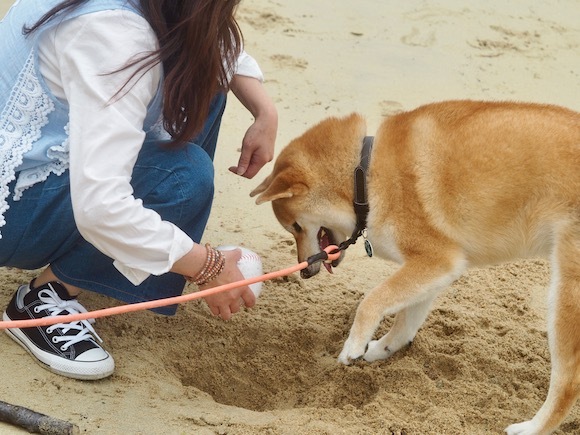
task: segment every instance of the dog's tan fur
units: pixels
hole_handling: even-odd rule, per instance
[[[338,358],[344,365],[362,356],[367,362],[387,358],[412,340],[425,319],[436,296],[471,266],[490,264],[526,257],[547,257],[551,260],[552,278],[549,293],[548,332],[552,364],[551,380],[547,400],[532,420],[508,426],[508,434],[548,434],[561,423],[580,394],[580,114],[560,107],[533,104],[451,101],[428,105],[385,119],[376,134],[368,178],[370,212],[368,218],[368,237],[379,256],[401,263],[401,268],[384,282],[369,292],[359,305],[350,333]],[[324,120],[290,143],[277,158],[272,174],[251,193],[259,204],[271,200],[277,220],[296,238],[299,262],[320,251],[317,234],[320,227],[330,228],[338,242],[347,239],[354,229],[356,220],[353,208],[353,172],[360,159],[361,144],[366,133],[365,121],[359,114],[353,114],[345,118],[331,118]],[[383,316],[397,313],[390,332],[378,340],[371,340]],[[316,274],[321,266],[316,264],[303,271],[306,277]]]

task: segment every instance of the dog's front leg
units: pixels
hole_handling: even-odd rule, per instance
[[[386,359],[405,346],[411,343],[430,311],[432,303],[437,295],[435,294],[426,300],[401,310],[396,314],[393,325],[388,333],[378,340],[373,340],[369,342],[367,350],[364,355],[364,359],[369,362]]]
[[[348,337],[338,358],[339,362],[349,365],[351,361],[364,356],[369,361],[386,358],[411,341],[428,314],[432,302],[440,291],[444,289],[462,274],[466,267],[465,262],[460,259],[440,258],[434,259],[418,258],[405,263],[402,268],[382,284],[373,289],[361,302],[358,308]],[[384,316],[400,312],[391,331],[379,341],[370,342],[374,333]]]

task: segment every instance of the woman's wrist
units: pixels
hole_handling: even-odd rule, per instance
[[[225,257],[222,252],[211,247],[209,243],[205,245],[206,253],[206,258],[204,264],[200,270],[192,276],[184,275],[187,281],[195,284],[199,286],[206,284],[214,280],[223,272],[225,265]]]
[[[211,265],[216,266],[217,256],[215,254],[215,258],[212,262],[211,255],[214,251],[208,251],[208,247],[194,242],[192,248],[182,257],[176,261],[174,263],[170,270],[172,272],[184,276],[189,281],[198,280],[202,274],[207,275],[207,274],[212,269]],[[219,252],[218,253],[223,256],[223,253]],[[204,274],[204,268],[207,273]]]

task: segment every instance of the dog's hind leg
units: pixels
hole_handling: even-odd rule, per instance
[[[438,294],[462,274],[466,268],[466,261],[455,249],[446,257],[441,254],[432,256],[418,255],[406,261],[402,267],[385,282],[374,288],[361,302],[357,310],[351,330],[338,359],[341,363],[348,364],[353,360],[363,356],[374,333],[384,316],[402,312],[398,316],[393,327],[394,331],[390,333],[380,341],[384,348],[389,345],[389,350],[384,352],[383,357],[387,357],[410,341],[414,336],[426,317],[432,302]],[[373,360],[381,353],[373,342],[371,353],[367,356]]]
[[[396,314],[393,325],[387,334],[378,340],[373,340],[369,342],[367,350],[364,355],[364,359],[368,362],[372,362],[378,360],[386,359],[403,347],[411,343],[419,329],[425,320],[429,313],[433,302],[438,294],[435,294],[425,300],[403,309]]]
[[[531,420],[509,426],[505,431],[510,435],[529,435],[548,434],[558,426],[564,419],[580,394],[580,223],[572,229],[568,228],[561,232],[552,263],[552,280],[550,288],[548,307],[548,334],[550,349],[552,369],[548,394],[544,403],[535,416]]]

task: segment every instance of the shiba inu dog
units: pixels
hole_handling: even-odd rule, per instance
[[[353,324],[338,360],[346,365],[361,357],[370,362],[387,358],[412,341],[428,314],[435,298],[471,266],[479,266],[528,257],[545,257],[551,261],[552,276],[548,300],[548,334],[552,365],[550,386],[545,403],[531,420],[511,425],[505,430],[509,434],[546,434],[556,428],[566,416],[580,394],[580,113],[556,106],[505,102],[450,101],[426,105],[385,119],[376,133],[372,147],[368,143],[365,119],[358,113],[342,118],[328,118],[311,128],[283,149],[276,160],[273,171],[251,194],[259,205],[270,200],[277,220],[295,237],[300,263],[326,246],[365,235],[376,255],[402,264],[398,271],[368,293],[358,306]],[[396,314],[392,329],[378,341],[372,338],[383,316]],[[302,276],[307,279],[320,271],[320,263],[315,263],[302,271]],[[329,269],[340,264],[340,260],[324,265]]]

